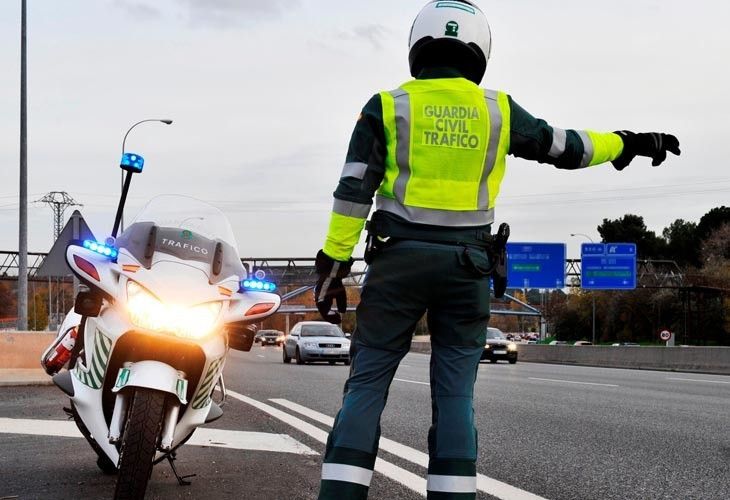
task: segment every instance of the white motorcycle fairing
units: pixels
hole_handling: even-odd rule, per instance
[[[62,325],[63,334],[77,322],[81,350],[70,372],[70,384],[56,383],[70,395],[77,424],[82,423],[95,450],[100,450],[121,473],[125,467],[120,458],[130,406],[141,390],[155,395],[164,407],[154,460],[160,460],[187,440],[197,427],[223,414],[212,398],[213,391],[222,376],[231,333],[227,325],[252,323],[273,314],[281,304],[278,294],[259,291],[239,291],[247,273],[241,264],[228,222],[218,210],[195,200],[185,199],[183,203],[174,204],[172,215],[161,216],[157,219],[140,217],[120,236],[116,261],[80,244],[67,247],[67,261],[77,276],[94,291],[98,291],[104,299],[97,317],[70,316]],[[195,330],[196,321],[181,321],[192,309],[210,305],[218,311],[208,329]],[[143,312],[132,313],[140,303],[131,303],[131,290],[143,290]],[[210,212],[204,216],[184,214],[179,206]],[[159,322],[160,317],[170,322],[170,329]],[[161,315],[150,313],[159,310]]]

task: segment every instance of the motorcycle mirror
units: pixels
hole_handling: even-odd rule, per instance
[[[120,168],[131,173],[140,173],[143,171],[144,163],[144,159],[141,155],[134,153],[124,153],[121,160],[120,164]]]
[[[102,297],[98,294],[91,291],[83,291],[78,293],[75,300],[74,311],[78,314],[89,317],[96,317],[99,315],[102,304]]]
[[[243,323],[229,325],[227,328],[228,342],[231,349],[237,350],[245,352],[249,352],[254,342],[255,332],[250,326]]]

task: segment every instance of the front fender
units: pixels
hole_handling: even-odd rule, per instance
[[[164,363],[157,361],[148,361],[150,360],[131,363],[125,363],[125,366],[121,368],[118,374],[115,385],[111,390],[115,393],[122,389],[133,387],[139,387],[157,390],[175,395],[179,400],[181,404],[187,404],[186,396],[188,383],[183,373]]]

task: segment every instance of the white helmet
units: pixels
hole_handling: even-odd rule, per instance
[[[431,0],[418,14],[412,26],[409,43],[409,58],[411,73],[415,78],[426,65],[446,65],[455,66],[463,72],[464,76],[478,84],[483,78],[491,50],[491,31],[485,15],[472,0]]]

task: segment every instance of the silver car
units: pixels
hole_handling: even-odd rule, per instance
[[[323,321],[307,321],[297,323],[286,338],[283,345],[283,363],[290,363],[293,357],[299,365],[315,361],[328,361],[331,365],[341,361],[346,365],[350,365],[350,341],[338,326]]]

